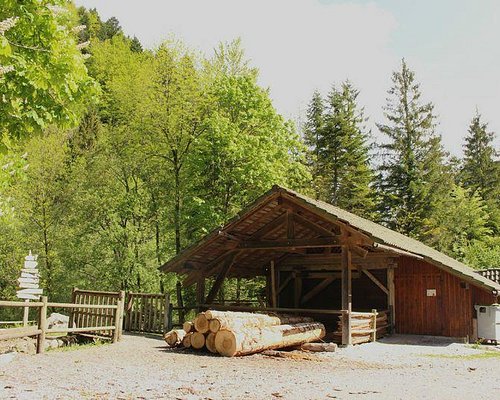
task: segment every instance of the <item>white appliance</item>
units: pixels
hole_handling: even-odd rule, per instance
[[[480,339],[489,340],[500,342],[500,304],[488,305],[490,306],[478,305],[474,306],[477,312],[478,336]]]

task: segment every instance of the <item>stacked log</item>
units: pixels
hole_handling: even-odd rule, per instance
[[[217,353],[228,357],[251,354],[263,351],[301,345],[321,340],[325,335],[325,328],[323,324],[316,322],[311,318],[291,315],[263,314],[244,312],[226,312],[210,310],[203,313],[198,314],[194,321],[183,323],[183,330],[173,330],[165,335],[165,340],[173,347],[182,345],[183,347],[198,350],[205,348],[212,353]]]
[[[170,347],[175,347],[179,345],[183,342],[184,337],[186,336],[186,332],[183,330],[177,329],[179,330],[172,330],[168,332],[164,335],[164,339]]]
[[[386,312],[378,312],[376,313],[355,313],[351,314],[351,326],[352,344],[360,344],[369,342],[386,335],[388,331],[388,317]],[[334,332],[334,337],[340,344],[342,337],[342,333],[343,325],[342,316],[339,316],[337,331]]]

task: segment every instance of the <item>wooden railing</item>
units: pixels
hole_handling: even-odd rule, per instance
[[[45,348],[45,341],[47,333],[55,333],[98,332],[102,331],[107,332],[113,332],[112,337],[112,342],[117,342],[121,337],[122,331],[124,303],[123,299],[118,299],[117,304],[108,305],[98,304],[64,303],[48,302],[47,296],[42,296],[40,302],[34,302],[0,301],[0,307],[22,307],[39,308],[38,325],[20,328],[12,328],[0,330],[0,340],[12,339],[33,336],[37,336],[37,353],[43,353]],[[95,326],[96,318],[93,326],[79,326],[57,327],[49,329],[47,326],[47,312],[49,307],[77,310],[87,310],[86,312],[92,314],[93,311],[101,313],[105,310],[110,310],[112,313],[112,321],[107,321],[101,326]]]
[[[129,292],[126,297],[125,320],[125,330],[132,332],[147,333],[164,333],[168,331],[171,324],[171,320],[170,299],[169,294],[161,294],[139,293]]]
[[[72,297],[72,303],[93,306],[104,306],[102,307],[83,307],[71,309],[69,321],[70,328],[83,328],[91,326],[99,327],[112,325],[114,320],[114,313],[113,308],[108,308],[108,306],[115,306],[120,302],[125,305],[125,291],[119,291],[115,292],[107,291],[96,291],[73,288]],[[94,330],[86,333],[91,336],[100,336],[105,338],[114,336],[114,330]]]

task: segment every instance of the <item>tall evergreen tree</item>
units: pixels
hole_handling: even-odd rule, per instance
[[[324,200],[358,214],[368,216],[374,207],[374,198],[371,186],[373,174],[369,165],[369,156],[368,135],[365,131],[363,111],[357,104],[357,98],[359,93],[350,82],[346,81],[339,88],[333,87],[325,101],[319,93],[315,92],[309,106],[304,132],[305,141],[309,148],[309,155],[308,159],[313,176],[313,184],[317,199]]]
[[[489,209],[491,220],[491,226],[497,233],[500,229],[500,163],[498,159],[499,155],[493,144],[494,138],[494,133],[488,131],[487,124],[481,120],[481,115],[477,111],[470,124],[464,146],[464,157],[461,170],[459,175],[462,186],[467,189],[473,195],[477,194],[485,201]]]
[[[444,163],[446,155],[442,148],[440,136],[435,134],[436,118],[433,103],[426,103],[421,100],[420,85],[416,82],[414,72],[409,69],[406,62],[402,59],[401,70],[393,73],[392,80],[393,84],[388,93],[389,95],[385,109],[386,124],[377,124],[379,130],[387,136],[388,141],[380,146],[382,159],[379,169],[378,186],[381,201],[380,208],[382,221],[396,231],[416,237],[420,237],[429,219],[439,203],[451,189],[450,175]]]
[[[365,130],[364,124],[366,120],[362,110],[357,103],[359,92],[349,81],[345,81],[339,88],[333,87],[328,96],[324,124],[319,141],[319,163],[325,166],[328,173],[327,190],[327,196],[326,200],[333,204],[358,214],[367,216],[373,211],[374,203],[373,191],[371,185],[373,178],[373,174],[369,164],[369,157],[368,134]]]
[[[318,91],[315,91],[307,110],[307,119],[304,125],[303,131],[304,135],[304,140],[308,148],[307,157],[307,163],[311,170],[313,179],[312,180],[312,184],[316,198],[318,199],[324,197],[322,190],[324,186],[324,166],[319,164],[319,154],[320,148],[319,141],[324,125],[324,117],[325,107],[323,99],[321,95]]]

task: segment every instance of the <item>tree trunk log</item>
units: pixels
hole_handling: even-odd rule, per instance
[[[206,341],[205,336],[203,333],[199,332],[194,332],[191,337],[191,346],[195,349],[202,349],[204,346]]]
[[[318,352],[334,352],[338,349],[336,348],[338,347],[336,343],[305,343],[301,345],[301,350],[305,351]]]
[[[307,322],[313,322],[312,317],[307,317],[291,315],[274,315],[240,312],[236,312],[206,311],[205,316],[210,319],[209,324],[209,331],[215,333],[222,329],[229,330],[238,331],[244,328],[251,327],[260,327],[302,323]]]
[[[205,314],[206,313],[201,313],[196,316],[196,317],[194,321],[194,327],[197,332],[204,333],[208,332],[209,328],[209,320]]]
[[[194,323],[190,321],[185,321],[183,324],[183,328],[186,333],[188,333],[194,331]]]
[[[164,334],[164,339],[170,347],[175,347],[179,345],[182,341],[186,334],[187,333],[183,330],[177,329],[176,330],[172,330]]]
[[[325,336],[325,328],[323,324],[314,322],[312,323],[300,323],[293,325],[287,325],[269,326],[261,328],[248,328],[237,331],[221,330],[216,334],[215,343],[217,351],[222,355],[230,357],[234,356],[250,354],[262,351],[300,345],[304,343],[317,341]]]
[[[191,346],[191,338],[193,334],[194,333],[190,332],[185,335],[182,341],[182,343],[183,347],[188,348],[192,347]]]
[[[212,332],[210,332],[206,337],[206,339],[205,344],[208,350],[212,353],[217,353],[217,350],[215,344],[215,340],[216,334]]]

